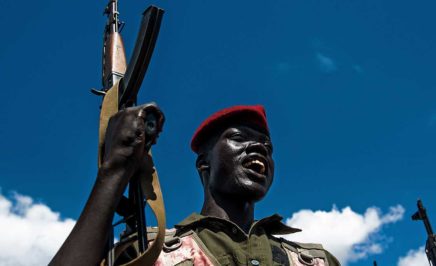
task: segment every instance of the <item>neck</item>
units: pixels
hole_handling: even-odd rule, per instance
[[[247,234],[254,220],[254,203],[245,201],[240,199],[216,193],[213,193],[207,189],[205,189],[205,198],[201,214],[205,216],[212,216],[228,220],[236,224],[243,230],[244,230]]]

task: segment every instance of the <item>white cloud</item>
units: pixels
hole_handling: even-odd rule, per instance
[[[389,212],[383,215],[378,208],[372,207],[367,209],[364,214],[360,214],[353,211],[349,206],[339,210],[334,206],[331,211],[323,211],[301,210],[293,214],[292,217],[287,219],[286,223],[293,227],[302,228],[303,232],[286,236],[287,239],[298,242],[309,242],[322,243],[324,247],[337,257],[343,265],[347,265],[347,263],[358,260],[372,254],[378,254],[382,252],[386,240],[379,234],[377,234],[383,225],[396,222],[403,218],[404,208],[399,205],[390,208]]]
[[[423,246],[416,250],[409,250],[406,256],[404,257],[400,257],[398,262],[398,266],[428,266],[429,264],[427,257],[425,253],[424,246]]]
[[[53,211],[47,206],[43,204],[34,202],[30,197],[17,194],[8,199],[0,193],[0,265],[9,266],[45,265],[49,262],[74,226],[75,221],[71,219],[61,219],[59,213]]]
[[[317,53],[316,56],[317,59],[320,67],[323,72],[329,73],[333,72],[337,70],[337,68],[336,64],[332,58],[328,57],[327,56],[320,53]]]

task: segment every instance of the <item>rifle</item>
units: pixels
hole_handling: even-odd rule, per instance
[[[136,105],[137,101],[137,96],[152,55],[158,35],[162,18],[164,11],[157,7],[151,6],[144,10],[140,28],[133,52],[128,65],[127,66],[124,46],[120,32],[124,26],[124,22],[119,21],[118,0],[109,0],[104,12],[107,17],[107,22],[105,26],[103,39],[102,82],[103,86],[102,90],[91,89],[93,93],[103,97],[100,114],[98,167],[103,163],[105,133],[110,117],[122,109]],[[152,167],[151,171],[145,176],[133,176],[129,182],[128,191],[128,197],[122,197],[116,211],[123,219],[113,224],[113,227],[125,222],[126,228],[118,245],[116,255],[114,245],[113,228],[109,234],[109,241],[107,245],[108,256],[103,264],[114,265],[118,255],[135,241],[137,242],[139,253],[137,257],[124,265],[152,265],[158,257],[162,249],[165,233],[165,214],[162,195],[156,170]],[[145,214],[145,200],[155,214],[158,225],[158,231],[157,236],[153,243],[148,248]],[[150,148],[155,142],[160,129],[157,128],[156,114],[147,114],[146,121],[146,149],[149,153],[147,157],[152,162]]]
[[[430,265],[435,266],[436,266],[436,236],[433,232],[432,228],[425,209],[421,200],[419,198],[417,202],[418,211],[414,214],[411,216],[412,220],[422,220],[426,229],[427,234],[427,238],[425,251],[430,264]]]

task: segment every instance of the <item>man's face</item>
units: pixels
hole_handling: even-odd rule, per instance
[[[215,144],[211,149],[208,154],[210,169],[210,174],[208,184],[212,193],[224,194],[231,197],[251,201],[257,201],[263,198],[269,189],[273,179],[274,171],[274,163],[272,157],[272,144],[268,135],[251,127],[250,126],[229,126],[218,138]]]

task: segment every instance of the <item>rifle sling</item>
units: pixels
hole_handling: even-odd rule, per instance
[[[163,246],[165,236],[166,220],[163,198],[157,172],[153,166],[153,171],[148,175],[140,178],[140,184],[145,196],[147,203],[155,215],[158,226],[158,231],[155,239],[146,251],[133,260],[123,265],[126,266],[153,265],[159,256]],[[112,88],[107,91],[103,99],[100,116],[99,139],[99,156],[98,160],[100,168],[104,154],[104,141],[108,123],[111,116],[112,116],[118,112],[118,101],[119,81]],[[101,264],[106,265],[105,260]],[[151,161],[151,151],[149,154]]]

